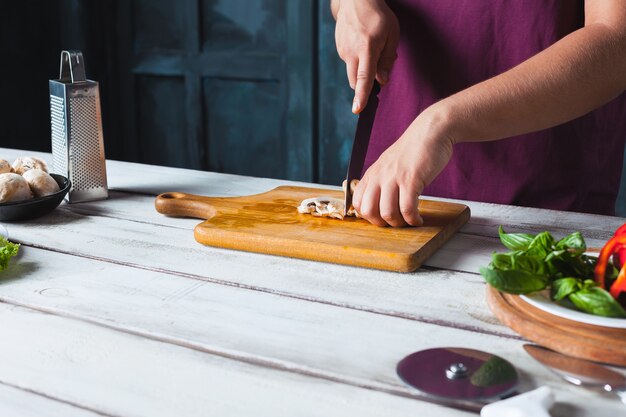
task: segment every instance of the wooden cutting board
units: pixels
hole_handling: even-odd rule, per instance
[[[524,337],[538,344],[564,354],[571,356],[618,366],[626,366],[626,329],[605,327],[587,324],[559,317],[539,309],[527,303],[517,295],[503,294],[487,284],[487,301],[491,310],[501,322]]]
[[[407,272],[415,270],[462,226],[467,222],[470,216],[470,208],[461,204],[433,201],[420,199],[419,208],[425,223],[422,227],[384,228],[375,226],[362,219],[350,218],[343,220],[315,217],[309,214],[301,214],[296,210],[301,201],[307,198],[325,196],[343,199],[343,191],[337,190],[283,186],[262,194],[240,197],[207,197],[174,192],[162,194],[156,198],[155,205],[158,212],[164,215],[208,219],[195,227],[194,236],[198,242],[211,246],[335,263],[387,270]]]

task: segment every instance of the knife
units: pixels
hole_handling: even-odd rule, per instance
[[[590,361],[565,355],[537,345],[525,344],[523,347],[530,356],[560,376],[567,381],[575,385],[591,388],[600,388],[605,391],[614,393],[620,397],[622,401],[626,404],[626,377],[618,372],[614,371],[607,367]]]
[[[366,107],[360,112],[358,120],[346,177],[346,187],[344,203],[344,216],[347,214],[352,204],[351,181],[355,179],[359,179],[363,168],[375,116],[379,101],[378,94],[380,90],[380,84],[375,80],[370,93]]]

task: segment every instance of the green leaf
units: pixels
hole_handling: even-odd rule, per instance
[[[584,286],[587,287],[573,293],[569,294],[569,298],[576,307],[581,310],[588,313],[606,317],[626,318],[626,312],[624,309],[608,292],[601,288],[596,286],[592,286],[592,282],[588,282],[586,281]]]
[[[513,251],[515,252],[503,253],[494,253],[492,256],[492,263],[493,269],[500,270],[521,270],[546,275],[546,271],[547,271],[545,262],[541,259],[536,257],[526,255],[523,251]]]
[[[507,293],[520,294],[530,293],[544,289],[548,283],[548,277],[545,275],[519,270],[498,270],[491,268],[481,267],[480,272],[486,281],[496,289]]]
[[[579,279],[570,277],[558,279],[552,282],[551,286],[552,294],[552,298],[557,301],[561,300],[573,293],[581,289],[582,285]]]
[[[515,251],[520,250],[526,250],[534,237],[533,235],[521,233],[505,233],[502,227],[503,226],[499,226],[498,233],[500,239],[504,246],[511,250]]]
[[[0,271],[6,269],[8,265],[10,259],[18,254],[19,248],[20,245],[10,242],[6,239],[4,237],[0,237]]]
[[[574,277],[584,279],[593,277],[595,263],[595,259],[588,257],[580,252],[579,253],[571,252],[565,249],[552,251],[545,259],[550,275],[555,278]]]
[[[544,232],[537,234],[528,246],[527,253],[529,255],[538,257],[545,258],[554,250],[555,240],[549,232]]]
[[[512,256],[512,263],[513,269],[517,269],[522,271],[529,272],[542,275],[545,275],[547,280],[547,270],[545,262],[540,258],[534,256],[530,256],[523,253],[519,253]]]
[[[585,251],[587,247],[583,237],[580,232],[574,232],[558,241],[555,246],[555,250],[561,250],[563,249],[581,253]]]

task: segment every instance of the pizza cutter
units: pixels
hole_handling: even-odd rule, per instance
[[[520,394],[515,393],[519,378],[515,367],[508,361],[498,356],[482,351],[463,348],[448,347],[423,350],[410,354],[397,364],[397,373],[404,382],[420,391],[426,401],[461,409],[480,412],[481,417],[550,417],[548,410],[554,402],[553,394],[546,385],[531,391]]]

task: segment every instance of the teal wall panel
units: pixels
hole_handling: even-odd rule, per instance
[[[185,35],[186,19],[184,8],[179,7],[176,2],[168,1],[140,0],[133,0],[132,14],[134,18],[133,33],[133,42],[135,50],[166,49],[177,50],[185,48]]]
[[[189,165],[190,161],[186,152],[180,152],[187,147],[186,124],[186,117],[184,104],[185,96],[185,86],[183,78],[146,76],[138,77],[137,87],[141,93],[138,97],[137,121],[140,128],[138,132],[139,145],[142,152],[142,161],[151,164],[184,167]]]
[[[345,177],[356,126],[357,118],[351,111],[353,92],[348,83],[345,65],[339,58],[336,51],[334,34],[335,24],[326,0],[318,4],[319,22],[318,36],[319,40],[319,99],[317,109],[319,116],[319,158],[317,162],[319,169],[319,182],[329,184],[340,184]]]
[[[259,1],[241,0],[201,0],[201,28],[202,50],[210,50],[216,48],[224,49],[272,52],[282,52],[286,49],[288,27],[286,4],[285,0],[263,0]]]
[[[252,81],[213,79],[206,79],[203,84],[206,106],[205,113],[208,155],[208,163],[214,171],[266,177],[284,178],[286,171],[286,161],[282,130],[284,122],[284,114],[281,110],[281,85],[275,81],[256,82]]]

